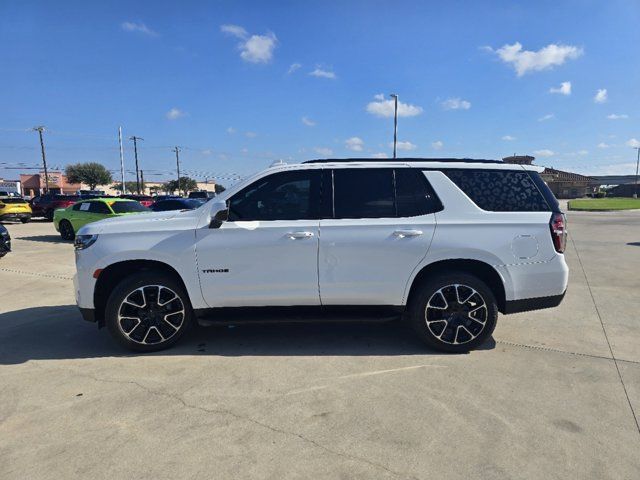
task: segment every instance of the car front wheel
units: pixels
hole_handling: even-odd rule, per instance
[[[69,221],[65,220],[61,220],[59,224],[59,229],[62,240],[73,240],[75,237],[75,233],[72,225]]]
[[[498,310],[495,297],[489,287],[480,279],[470,274],[452,272],[445,274],[440,274],[423,282],[413,296],[409,308],[410,317],[413,328],[428,346],[441,351],[456,353],[467,352],[482,344],[493,332],[496,326]]]
[[[181,284],[171,276],[157,272],[141,272],[124,279],[115,288],[108,299],[105,314],[105,322],[110,333],[121,345],[130,350],[141,352],[158,351],[169,347],[179,340],[189,328],[192,322],[192,312],[188,297]]]

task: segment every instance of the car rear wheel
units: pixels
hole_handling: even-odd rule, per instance
[[[60,234],[63,240],[73,240],[75,237],[75,233],[72,225],[69,221],[65,220],[61,220],[59,226],[59,228]]]
[[[28,223],[30,221],[30,217],[23,217],[19,219],[21,220],[20,221],[24,224]]]
[[[409,308],[410,317],[413,328],[428,346],[441,351],[456,353],[467,352],[482,344],[493,332],[496,326],[498,310],[495,297],[489,287],[480,279],[470,274],[453,272],[445,274],[440,274],[427,280],[419,286],[412,298]]]
[[[148,352],[161,350],[169,347],[178,341],[190,327],[192,322],[192,310],[188,297],[181,284],[171,276],[157,272],[141,272],[124,279],[116,287],[108,299],[105,314],[106,325],[111,335],[125,348],[139,352]]]

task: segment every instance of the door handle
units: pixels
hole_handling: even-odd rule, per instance
[[[313,237],[314,233],[307,231],[297,231],[295,232],[291,232],[287,233],[287,236],[291,239],[301,239]]]
[[[399,237],[397,238],[413,237],[422,235],[424,233],[420,230],[410,229],[406,230],[398,230],[394,231],[394,236]]]

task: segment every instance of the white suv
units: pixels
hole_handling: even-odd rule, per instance
[[[494,330],[498,314],[558,306],[565,294],[569,272],[563,253],[566,242],[566,221],[553,195],[537,173],[538,168],[485,160],[425,159],[378,160],[348,159],[315,161],[272,167],[238,184],[196,210],[142,214],[95,222],[80,229],[76,239],[75,296],[84,318],[105,326],[122,345],[137,352],[164,349],[179,340],[193,323],[208,324],[233,323],[268,318],[275,321],[360,317],[368,319],[405,318],[430,347],[451,352],[465,352],[481,344]]]

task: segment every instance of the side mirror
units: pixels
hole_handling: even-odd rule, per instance
[[[229,212],[228,208],[225,202],[215,202],[212,207],[212,218],[210,222],[210,228],[220,228],[224,222],[228,220],[228,216]]]

